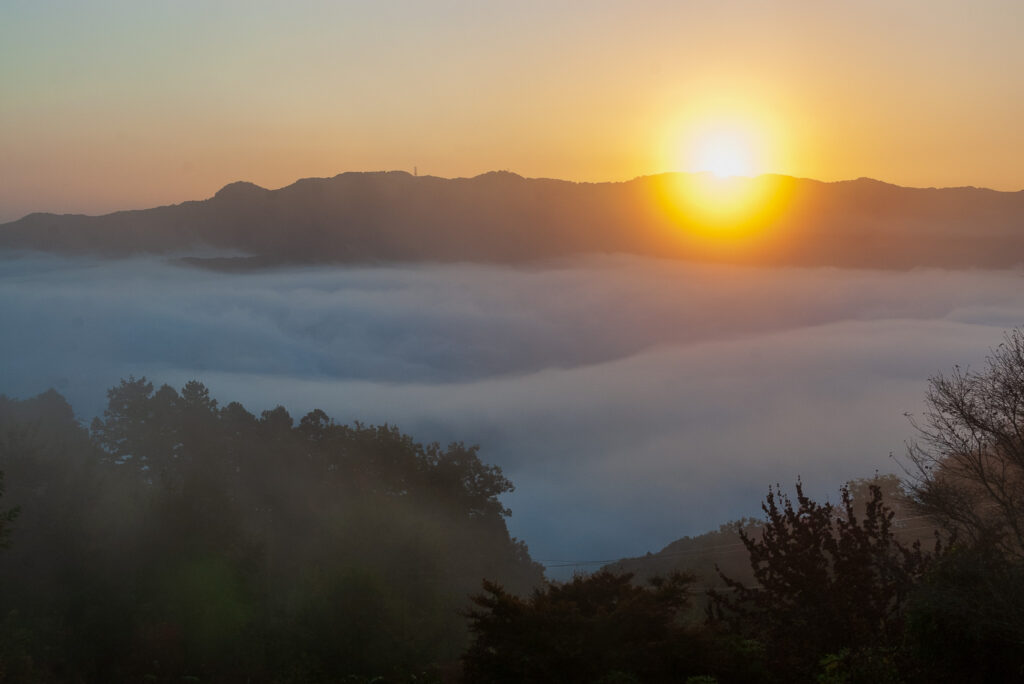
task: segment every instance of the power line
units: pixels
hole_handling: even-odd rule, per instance
[[[544,564],[546,568],[556,568],[612,564],[610,563],[632,562],[656,560],[672,557],[695,555],[704,555],[726,549],[738,550],[746,546],[741,542],[727,544],[706,548],[651,554],[643,556],[609,559],[578,560],[558,559],[535,559],[535,561]],[[905,534],[925,530],[936,529],[930,525],[906,529],[902,528],[893,529],[893,533]],[[926,515],[921,515],[891,521],[896,524],[930,517]]]

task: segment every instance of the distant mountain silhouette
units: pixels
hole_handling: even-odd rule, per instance
[[[968,267],[1010,267],[1024,263],[1024,191],[1013,193],[974,188],[922,189],[906,188],[867,179],[829,183],[775,175],[735,182],[756,185],[773,196],[774,211],[743,237],[714,238],[712,230],[694,230],[696,219],[684,209],[669,209],[676,184],[694,182],[695,175],[665,174],[615,183],[579,183],[548,179],[528,179],[509,172],[491,172],[472,178],[445,179],[399,172],[373,172],[304,179],[275,191],[244,182],[231,183],[207,200],[99,216],[34,214],[0,226],[0,249],[32,249],[66,253],[94,253],[117,256],[139,253],[172,254],[207,247],[236,250],[252,256],[242,259],[195,259],[191,262],[218,268],[253,268],[282,263],[346,263],[432,261],[516,262],[586,253],[620,253],[743,263],[820,265],[898,268],[921,266]]]

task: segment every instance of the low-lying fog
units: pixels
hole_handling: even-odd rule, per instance
[[[238,400],[254,413],[283,403],[295,418],[318,406],[340,422],[394,423],[421,441],[480,443],[482,460],[500,465],[516,485],[509,529],[528,543],[535,559],[610,559],[652,551],[683,535],[699,533],[730,519],[756,514],[768,484],[802,478],[813,495],[824,498],[846,479],[897,470],[889,452],[900,454],[913,432],[903,413],[920,411],[928,377],[959,365],[978,365],[1006,329],[1024,322],[1024,283],[1019,272],[863,271],[824,269],[761,269],[701,265],[628,257],[596,257],[527,268],[473,265],[296,268],[241,274],[218,274],[152,258],[110,261],[12,254],[0,259],[0,393],[24,398],[54,386],[86,421],[103,409],[106,389],[131,374],[178,387],[191,378],[202,380],[221,403]]]

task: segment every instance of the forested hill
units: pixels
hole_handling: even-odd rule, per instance
[[[212,247],[250,254],[249,261],[212,260],[205,265],[236,268],[282,263],[354,263],[436,261],[511,262],[607,252],[744,263],[890,267],[1012,267],[1024,262],[1024,191],[1012,193],[973,188],[911,189],[867,179],[830,183],[780,176],[725,181],[759,197],[764,210],[742,220],[742,230],[715,231],[702,223],[699,194],[710,179],[686,174],[667,174],[618,183],[578,183],[548,179],[528,179],[509,172],[491,172],[472,178],[415,177],[403,172],[344,173],[332,178],[308,178],[274,191],[238,181],[225,187],[209,199],[144,210],[124,211],[102,216],[34,214],[0,226],[0,248],[114,255],[141,253],[171,254]]]
[[[255,416],[236,403],[220,406],[197,381],[177,390],[131,379],[111,389],[107,411],[87,430],[78,424],[68,403],[54,391],[24,401],[0,398],[0,682],[126,681],[283,682],[415,681],[423,671],[456,662],[469,641],[463,611],[485,577],[522,593],[542,582],[542,568],[530,560],[526,546],[509,537],[499,496],[512,487],[499,469],[481,462],[474,447],[422,445],[390,426],[339,425],[317,410],[295,422],[282,406]]]

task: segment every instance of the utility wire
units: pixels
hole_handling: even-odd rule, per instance
[[[745,545],[741,542],[704,548],[651,554],[643,556],[618,558],[614,559],[575,560],[561,559],[535,559],[535,561],[544,564],[548,568],[556,568],[612,564],[610,563],[647,561],[673,557],[693,555],[703,555],[722,550],[729,549],[737,550],[741,548],[745,549]],[[935,528],[931,526],[922,526],[908,529],[902,528],[893,529],[893,533],[905,534]],[[930,517],[925,515],[921,515],[891,521],[896,524]]]

